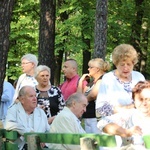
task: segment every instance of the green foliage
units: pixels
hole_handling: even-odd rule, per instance
[[[94,12],[92,9],[90,12],[88,11],[87,10],[90,10],[91,6],[93,3],[92,1],[88,1],[86,4],[84,1],[68,0],[57,10],[56,29],[56,52],[63,49],[63,47],[66,52],[68,51],[72,54],[80,52],[86,46],[82,39],[83,37],[83,36],[93,41],[94,21]],[[59,18],[61,13],[65,13],[68,15],[68,19],[64,20],[63,21]],[[82,5],[83,3],[87,5],[86,6]],[[86,11],[86,12],[82,10],[86,9]],[[91,30],[86,30],[86,29],[90,29]]]
[[[69,53],[71,58],[75,58],[79,65],[79,74],[81,74],[82,62],[82,50],[88,50],[92,52],[94,49],[94,35],[95,17],[95,13],[96,1],[88,0],[79,0],[81,1],[73,0],[66,0],[61,4],[57,2],[56,13],[56,23],[55,46],[55,54],[57,55],[59,50],[63,50]],[[26,53],[33,53],[37,55],[39,34],[39,23],[40,19],[39,12],[40,9],[39,0],[27,0],[29,1],[20,0],[15,2],[16,3],[15,7],[13,11],[13,16],[11,25],[10,44],[10,49],[8,57],[8,65],[7,74],[11,79],[15,80],[20,75],[21,71],[19,66],[20,62],[20,58]],[[115,46],[122,43],[130,43],[130,39],[132,32],[132,26],[134,21],[135,21],[137,9],[138,9],[135,4],[135,0],[109,0],[108,3],[108,21],[107,44],[107,51],[106,60],[111,61],[111,53]],[[150,16],[150,10],[149,12],[150,5],[150,1],[145,0],[142,9],[144,12],[144,18],[147,24],[148,32],[149,34]],[[143,45],[141,48],[143,52],[148,54],[147,56],[146,69],[148,74],[150,67],[150,46],[148,42],[147,44],[149,48],[145,50]],[[85,39],[90,40],[90,47],[89,49],[84,40]],[[142,34],[139,38],[143,39]],[[61,16],[65,16],[63,20]],[[141,44],[145,44],[144,42]]]
[[[21,1],[17,1],[13,12],[12,20],[11,24],[10,43],[10,49],[8,57],[8,65],[7,74],[10,78],[10,79],[14,80],[19,77],[19,76],[21,73],[20,67],[18,67],[20,63],[20,59],[24,54],[28,53],[32,53],[37,54],[38,44],[39,23],[39,1],[35,0],[31,0],[27,1],[19,0]]]
[[[57,8],[56,18],[56,30],[55,49],[55,53],[57,56],[57,52],[61,50],[65,50],[63,51],[69,53],[69,58],[74,58],[77,60],[78,64],[78,75],[82,75],[83,58],[82,54],[83,50],[87,50],[92,51],[92,50],[94,46],[94,26],[95,14],[95,10],[96,2],[94,1],[89,0],[85,1],[83,0],[79,1],[75,0],[67,0],[67,1]],[[91,48],[90,50],[87,45],[84,41],[84,39],[89,39],[90,41]],[[61,14],[65,15],[66,19],[61,19],[63,18],[59,17],[63,15]],[[62,58],[65,59],[65,58],[66,57]]]
[[[120,3],[117,1],[110,1],[108,7],[108,52],[112,52],[112,49],[117,45],[123,43],[129,43],[132,27],[131,29],[133,19],[135,16],[134,17],[135,7],[133,1],[129,0],[127,1],[121,1]]]

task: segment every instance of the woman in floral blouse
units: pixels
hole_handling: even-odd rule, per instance
[[[65,104],[61,91],[59,88],[53,85],[51,85],[50,80],[50,68],[44,65],[39,65],[36,69],[35,73],[35,77],[38,82],[38,85],[36,87],[37,98],[38,102],[38,106],[42,108],[45,112],[47,116],[49,123],[51,123],[57,114],[64,108]]]
[[[138,55],[134,47],[128,44],[121,44],[116,47],[112,53],[112,61],[116,68],[116,69],[109,72],[104,75],[101,82],[98,94],[96,101],[96,107],[97,115],[102,116],[109,116],[115,113],[119,112],[123,109],[129,109],[134,107],[133,103],[132,94],[132,90],[135,85],[140,81],[144,81],[145,79],[143,75],[139,72],[138,71],[134,71],[133,69],[138,60]]]
[[[139,81],[135,86],[132,91],[132,97],[134,101],[135,108],[133,108],[129,110],[123,110],[120,112],[110,116],[103,117],[98,123],[98,128],[102,131],[109,134],[114,135],[119,135],[121,138],[122,136],[122,141],[121,146],[126,146],[130,144],[133,144],[131,145],[134,149],[137,146],[138,149],[143,150],[144,146],[143,136],[146,135],[150,134],[149,128],[150,126],[150,81],[146,80],[147,81]]]

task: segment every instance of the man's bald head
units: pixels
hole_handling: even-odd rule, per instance
[[[65,77],[70,79],[76,75],[77,73],[78,66],[76,60],[72,59],[68,59],[64,62],[63,67],[63,69],[62,70],[65,76]]]

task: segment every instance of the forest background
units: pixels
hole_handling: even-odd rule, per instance
[[[0,83],[2,83],[6,75],[8,81],[12,82],[18,78],[21,73],[20,63],[20,59],[24,54],[31,53],[37,55],[40,64],[44,64],[50,67],[52,75],[51,80],[52,84],[58,85],[64,80],[61,70],[62,63],[68,58],[73,58],[77,60],[79,66],[78,71],[80,75],[88,72],[88,62],[91,58],[100,57],[108,61],[112,64],[111,59],[111,53],[116,46],[123,43],[127,43],[133,45],[139,53],[139,62],[134,68],[144,74],[145,78],[150,80],[150,36],[149,32],[150,20],[150,0],[99,0],[95,1],[91,0],[79,0],[81,1],[73,0],[31,0],[0,0],[0,61],[1,65],[0,74]],[[0,89],[2,89],[2,84],[0,84]]]

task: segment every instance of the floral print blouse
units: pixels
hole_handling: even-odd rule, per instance
[[[52,85],[50,89],[47,91],[41,91],[36,88],[36,94],[38,103],[38,107],[39,105],[43,105],[45,106],[44,110],[48,118],[52,116],[54,116],[58,114],[64,107],[65,106],[65,102],[62,94],[60,89],[57,87]]]

